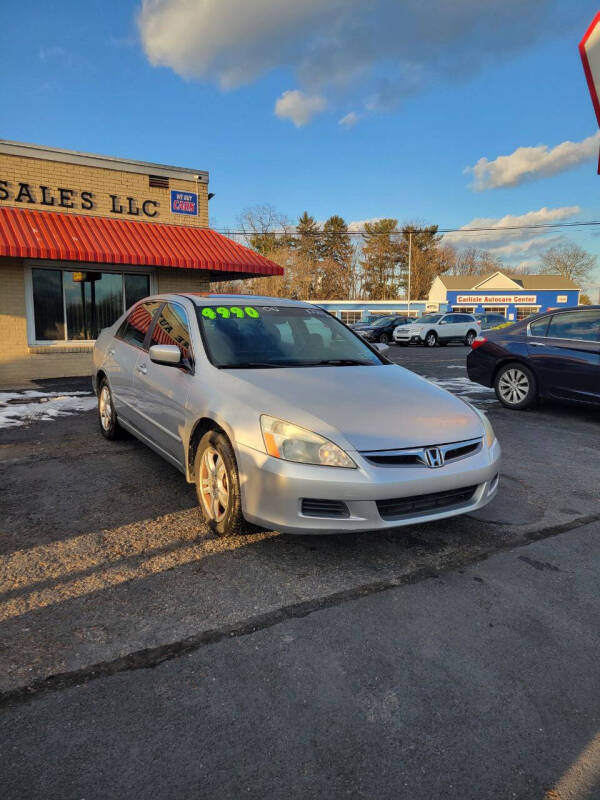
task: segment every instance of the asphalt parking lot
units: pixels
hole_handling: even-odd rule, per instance
[[[552,405],[521,413],[503,410],[490,390],[470,384],[466,376],[464,346],[392,348],[391,358],[469,399],[488,413],[504,453],[499,494],[490,506],[472,515],[386,533],[320,537],[291,537],[269,532],[223,540],[208,537],[197,509],[194,490],[176,470],[133,439],[111,444],[98,434],[93,410],[0,430],[0,782],[9,798],[250,797],[565,798],[600,797],[600,673],[597,656],[600,639],[600,525],[599,474],[600,416],[596,410]],[[72,381],[55,391],[87,391],[87,385]]]

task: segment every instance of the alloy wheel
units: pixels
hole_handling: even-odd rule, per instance
[[[426,342],[427,346],[431,347],[435,346],[436,341],[436,337],[434,333],[430,333],[426,338]]]
[[[528,396],[530,389],[530,383],[526,374],[519,369],[513,367],[505,371],[502,375],[498,383],[498,391],[504,401],[509,404],[514,405],[521,403]]]
[[[229,480],[225,464],[219,452],[214,447],[209,447],[203,452],[200,468],[200,495],[204,509],[208,517],[218,523],[225,517],[229,503]]]
[[[108,386],[104,385],[101,391],[99,401],[99,408],[100,420],[102,427],[105,431],[109,431],[112,424],[112,404],[110,391]]]

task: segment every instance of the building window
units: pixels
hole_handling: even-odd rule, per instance
[[[474,313],[475,307],[473,306],[453,306],[452,308],[453,312],[460,313],[466,313],[470,314]]]
[[[484,306],[484,312],[487,314],[500,314],[506,316],[506,306]]]
[[[101,329],[109,326],[130,306],[150,293],[150,275],[87,271],[73,271],[32,268],[33,305],[35,341],[87,341],[95,339]]]
[[[516,306],[517,316],[517,321],[522,320],[530,316],[539,312],[540,306]]]
[[[362,317],[362,311],[341,311],[340,314],[341,321],[346,324],[353,324],[361,321]]]

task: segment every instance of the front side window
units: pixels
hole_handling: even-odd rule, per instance
[[[120,327],[116,335],[120,339],[128,343],[141,348],[142,347],[156,311],[161,304],[160,300],[140,304],[133,309]]]
[[[440,322],[442,315],[440,314],[433,314],[425,314],[416,320],[419,322],[435,324]]]
[[[142,275],[92,271],[51,270],[40,268],[32,268],[32,285],[35,337],[35,341],[87,341],[96,339],[101,329],[109,326],[129,307],[150,293],[150,279],[148,275]]]
[[[179,305],[170,303],[166,303],[157,318],[151,336],[150,346],[158,344],[177,345],[181,352],[182,359],[191,359],[191,350],[189,324],[185,310]]]
[[[556,338],[589,341],[595,342],[600,341],[600,311],[593,310],[591,311],[578,311],[562,314],[552,316],[546,336]]]
[[[321,310],[290,306],[207,306],[197,308],[197,315],[209,358],[215,366],[223,368],[238,368],[379,365],[384,362],[359,338],[338,321]]]

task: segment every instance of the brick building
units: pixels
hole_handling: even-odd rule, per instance
[[[89,374],[93,341],[100,329],[110,324],[129,306],[142,297],[155,292],[206,290],[210,281],[283,273],[280,266],[208,228],[208,172],[0,140],[0,386],[22,383],[31,379]]]

